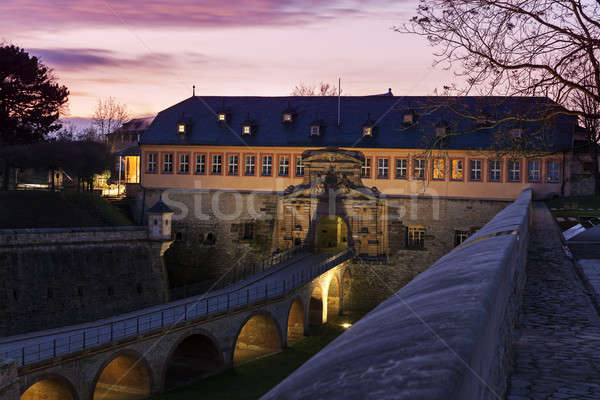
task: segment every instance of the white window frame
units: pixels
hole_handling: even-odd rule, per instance
[[[555,160],[548,160],[546,164],[547,164],[547,181],[550,183],[559,183],[560,181],[560,162]],[[554,165],[555,167],[555,172],[554,169]],[[552,165],[553,167],[550,166]]]
[[[482,160],[470,160],[470,174],[469,176],[471,181],[481,181],[482,179]]]
[[[211,169],[211,174],[214,175],[221,175],[222,173],[222,155],[214,155],[212,156]]]
[[[407,179],[408,175],[408,160],[404,158],[398,158],[397,160],[396,158],[395,178],[398,179]]]
[[[254,176],[255,174],[255,166],[256,156],[254,155],[246,155],[245,158],[245,169],[244,174],[247,176]]]
[[[299,155],[297,158],[296,156],[296,176],[299,177],[303,177],[304,175],[304,166],[301,155],[300,157]]]
[[[419,180],[424,180],[426,175],[425,176],[426,166],[426,160],[424,159],[414,159],[413,162],[413,171],[414,179]]]
[[[384,179],[390,178],[389,177],[389,159],[387,158],[379,158],[377,159],[378,165],[377,174],[377,178]]]
[[[173,154],[171,153],[166,153],[165,155],[164,153],[163,166],[163,172],[168,173],[172,173],[173,171]]]
[[[198,174],[205,174],[206,172],[206,155],[204,154],[197,154],[196,157],[196,164],[195,173]]]
[[[228,175],[238,175],[239,169],[239,156],[237,155],[229,155],[228,160]]]
[[[492,182],[500,182],[502,177],[502,161],[500,160],[489,160],[489,181]]]
[[[156,171],[156,153],[149,153],[148,156],[148,172],[155,173]]]
[[[189,173],[189,154],[180,154],[179,165],[179,173]]]
[[[521,165],[520,160],[509,160],[508,163],[508,181],[511,182],[520,182],[521,180]],[[515,166],[519,166],[516,169]]]
[[[273,156],[269,155],[265,155],[267,156],[262,156],[261,171],[261,176],[272,176],[272,162]]]
[[[541,162],[538,160],[528,160],[528,182],[540,182],[541,180]],[[533,168],[537,165],[537,168]]]
[[[279,158],[278,175],[284,177],[290,176],[289,175],[289,168],[290,160],[289,156],[285,155],[280,155]]]
[[[365,157],[363,164],[361,166],[361,178],[366,178],[368,179],[372,177],[371,174],[371,158],[369,157]]]

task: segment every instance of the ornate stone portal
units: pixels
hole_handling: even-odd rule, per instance
[[[388,251],[387,206],[385,200],[381,199],[376,188],[369,189],[362,184],[361,172],[364,156],[361,152],[334,148],[305,151],[302,156],[304,167],[304,179],[301,185],[288,187],[278,204],[278,222],[275,236],[278,249],[285,249],[302,244],[310,246],[317,252],[337,252],[347,247],[353,248],[358,255],[377,256],[386,255]]]

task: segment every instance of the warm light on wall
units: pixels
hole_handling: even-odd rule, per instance
[[[185,124],[178,124],[178,132],[181,133],[185,133]]]
[[[342,323],[341,326],[345,329],[347,329],[351,327],[353,325],[349,323]]]

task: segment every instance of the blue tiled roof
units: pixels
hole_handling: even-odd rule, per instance
[[[436,126],[447,125],[453,136],[445,140],[444,148],[455,149],[489,149],[499,144],[494,135],[506,133],[513,127],[523,127],[525,135],[542,135],[545,143],[551,143],[553,151],[569,148],[576,123],[575,118],[561,113],[547,120],[540,121],[542,113],[561,108],[549,99],[540,97],[429,97],[379,96],[342,96],[340,100],[341,123],[338,127],[338,97],[206,97],[196,96],[187,99],[159,113],[141,140],[141,144],[229,146],[310,146],[321,147],[330,146],[368,148],[428,148],[432,142]],[[464,116],[487,116],[494,120],[509,117],[516,117],[520,121],[509,120],[490,128],[482,128],[474,118]],[[362,127],[369,118],[376,122],[373,138],[362,138]],[[309,127],[315,120],[322,121],[321,136],[309,137]],[[242,125],[249,117],[254,122],[253,135],[241,135]],[[296,112],[292,124],[282,124],[282,113],[289,108]],[[416,115],[416,123],[410,126],[403,125],[403,114],[413,111]],[[186,136],[177,136],[177,123],[185,122],[188,126]],[[220,111],[227,111],[228,124],[218,123],[216,113]]]

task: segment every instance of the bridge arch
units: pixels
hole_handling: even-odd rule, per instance
[[[335,274],[331,276],[328,287],[327,298],[327,318],[334,318],[340,314],[341,294],[341,290],[340,286],[339,281]]]
[[[111,355],[100,367],[95,378],[92,382],[91,393],[90,399],[97,400],[109,399],[115,397],[121,400],[141,399],[150,396],[152,389],[152,371],[148,363],[143,356],[134,350],[124,349]]]
[[[40,399],[53,400],[80,400],[77,391],[72,383],[68,379],[61,375],[55,374],[42,374],[34,379],[22,392],[19,400],[36,400]]]
[[[287,314],[287,336],[286,340],[288,345],[293,344],[299,340],[304,336],[305,328],[305,308],[300,297],[296,296],[292,301],[290,305],[289,310]]]
[[[262,311],[249,315],[243,322],[235,338],[232,361],[234,366],[242,364],[280,351],[283,347],[283,341],[280,327],[276,319],[272,314],[267,311]]]
[[[319,285],[316,285],[311,293],[309,301],[309,326],[316,326],[320,325],[324,323],[324,318],[323,291]]]
[[[218,343],[215,337],[204,329],[196,329],[177,340],[172,346],[165,360],[162,373],[162,388],[165,390],[173,388],[210,373],[215,372],[222,368],[224,364],[223,356]]]

